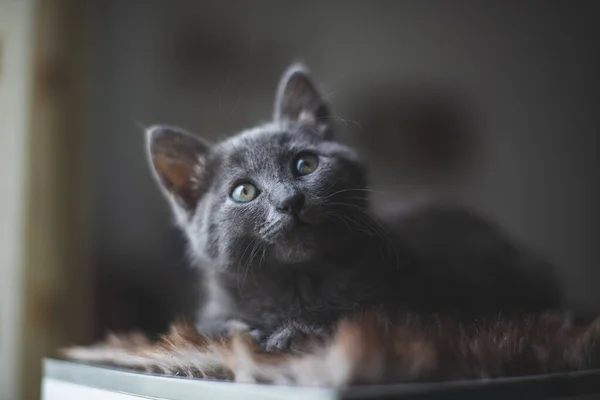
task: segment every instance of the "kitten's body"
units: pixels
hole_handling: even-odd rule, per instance
[[[285,323],[290,323],[301,329],[322,329],[330,326],[342,317],[364,309],[381,311],[394,322],[401,322],[407,314],[429,315],[450,313],[467,320],[496,314],[502,312],[509,314],[517,312],[535,313],[547,309],[557,309],[561,306],[558,286],[540,260],[529,258],[523,251],[513,247],[498,232],[486,230],[483,237],[469,238],[463,225],[463,237],[449,236],[457,247],[461,244],[473,246],[470,252],[451,246],[445,250],[442,243],[430,248],[435,237],[442,234],[428,230],[425,238],[394,236],[391,229],[386,234],[396,247],[392,247],[378,235],[373,236],[357,232],[346,241],[347,246],[336,256],[305,264],[294,265],[290,270],[280,270],[277,265],[264,265],[258,260],[251,264],[247,275],[227,270],[217,274],[218,285],[226,289],[233,306],[222,314],[268,333],[279,327],[286,329]],[[440,212],[441,205],[426,211],[417,219],[422,220],[434,217],[425,214]],[[461,214],[460,218],[474,218],[462,214],[463,210],[447,209],[448,214]],[[475,242],[482,239],[489,241],[487,245]],[[440,249],[440,255],[428,249]],[[406,244],[401,249],[397,243]]]
[[[365,168],[350,148],[331,140],[333,129],[328,109],[303,70],[294,67],[285,74],[278,91],[274,122],[245,132],[214,145],[174,128],[154,127],[149,130],[149,150],[156,177],[172,205],[179,224],[187,235],[195,262],[205,271],[209,300],[198,319],[199,328],[209,331],[226,329],[229,320],[243,321],[269,347],[288,347],[297,330],[326,330],[343,316],[358,310],[375,309],[393,319],[401,319],[409,313],[456,313],[467,319],[500,312],[534,312],[559,307],[561,294],[550,270],[539,271],[538,262],[510,243],[500,231],[468,211],[448,206],[429,205],[402,216],[376,216],[368,210]]]

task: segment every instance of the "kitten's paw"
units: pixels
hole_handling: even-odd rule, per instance
[[[247,324],[239,320],[235,319],[229,319],[225,320],[212,321],[208,323],[199,324],[197,327],[200,332],[207,335],[212,336],[230,336],[237,332],[247,332],[251,331],[251,327]]]
[[[247,324],[239,320],[233,319],[229,320],[224,323],[224,330],[230,335],[237,332],[246,332],[250,331],[250,326]]]
[[[327,337],[328,332],[324,328],[292,322],[282,325],[261,341],[261,345],[268,351],[283,350],[289,351],[306,352],[324,343]]]

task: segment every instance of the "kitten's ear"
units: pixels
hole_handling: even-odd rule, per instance
[[[333,135],[333,126],[332,117],[329,108],[322,98],[309,76],[308,70],[303,65],[295,64],[288,68],[281,79],[278,88],[276,98],[274,116],[275,122],[297,124],[305,126],[320,134],[325,139],[330,139]]]
[[[148,156],[152,169],[161,189],[177,209],[176,212],[183,211],[188,215],[193,213],[200,198],[208,189],[210,178],[210,172],[208,168],[207,158],[211,148],[210,144],[199,138],[178,128],[165,126],[153,126],[146,130]]]

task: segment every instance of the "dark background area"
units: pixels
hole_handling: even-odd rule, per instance
[[[184,242],[172,222],[168,207],[152,180],[145,158],[142,126],[158,123],[176,124],[211,139],[227,136],[270,118],[275,87],[282,71],[293,61],[305,61],[340,121],[339,139],[356,146],[371,169],[375,207],[425,195],[446,196],[473,206],[500,223],[511,235],[540,252],[558,266],[572,300],[583,305],[600,305],[599,231],[599,118],[598,1],[533,1],[213,1],[108,0],[87,2],[84,21],[85,101],[82,107],[85,134],[85,187],[91,202],[92,252],[97,288],[96,300],[97,330],[138,328],[162,329],[170,318],[193,306],[190,270],[184,252]]]

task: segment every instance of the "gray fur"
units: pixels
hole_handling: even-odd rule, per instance
[[[500,312],[535,311],[559,307],[561,295],[551,271],[509,241],[501,231],[469,211],[446,205],[428,205],[409,213],[381,216],[369,211],[366,169],[353,150],[332,139],[333,127],[329,110],[303,67],[293,66],[284,74],[278,89],[273,122],[245,131],[214,145],[175,128],[156,126],[148,130],[148,148],[154,176],[174,209],[178,224],[187,236],[194,261],[204,272],[209,300],[198,317],[199,328],[209,331],[227,330],[231,319],[240,321],[259,335],[268,347],[289,346],[290,338],[303,330],[325,330],[345,314],[368,309],[383,311],[392,319],[403,318],[410,313],[459,313],[465,318]],[[247,203],[237,203],[230,198],[231,190],[241,181],[252,181],[262,191],[257,198]],[[315,172],[300,177],[293,172],[294,159],[306,150],[319,156],[319,164]],[[299,214],[284,213],[277,207],[294,196],[303,198]]]

